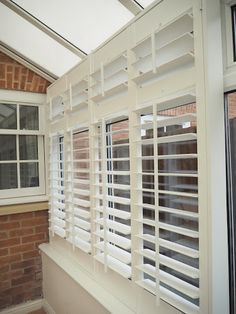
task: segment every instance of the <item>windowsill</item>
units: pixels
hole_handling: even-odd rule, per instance
[[[22,213],[34,211],[47,210],[48,208],[48,197],[44,195],[44,196],[31,197],[27,198],[19,198],[3,200],[0,202],[4,203],[0,205],[0,216],[3,215],[19,213]]]
[[[83,269],[78,267],[78,265],[72,260],[67,258],[67,256],[60,253],[54,248],[49,244],[41,244],[39,247],[42,253],[43,253],[53,261],[63,270],[76,282],[109,311],[112,313],[117,314],[121,313],[134,314],[134,312],[112,294],[112,292],[105,289],[101,286],[86,273]]]

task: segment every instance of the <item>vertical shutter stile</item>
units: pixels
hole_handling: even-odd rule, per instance
[[[158,186],[158,152],[157,131],[157,106],[153,104],[153,137],[154,147],[153,151],[154,155],[154,185],[155,193],[154,191],[155,197],[155,261],[156,283],[156,300],[158,306],[160,302],[160,271],[159,266],[160,268],[159,259],[159,209],[158,211],[159,207],[158,201],[159,203]]]

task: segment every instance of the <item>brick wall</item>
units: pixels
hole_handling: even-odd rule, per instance
[[[29,92],[42,93],[46,93],[46,88],[51,84],[47,80],[43,78],[26,67],[22,65],[13,59],[1,52],[0,53],[0,89],[5,89],[25,91]]]
[[[0,310],[6,307],[27,301],[36,299],[42,296],[42,276],[41,259],[38,248],[38,245],[42,243],[48,242],[48,215],[46,210],[41,211],[32,212],[0,216]]]

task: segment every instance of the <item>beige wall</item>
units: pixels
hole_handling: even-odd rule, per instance
[[[57,314],[108,314],[109,312],[89,294],[69,276],[58,266],[49,258],[44,254],[42,254],[43,260],[43,287],[44,297],[49,304]]]

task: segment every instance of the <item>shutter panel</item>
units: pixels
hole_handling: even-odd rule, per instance
[[[139,201],[136,205],[141,215],[136,221],[140,226],[138,237],[140,245],[136,252],[140,257],[140,263],[135,267],[139,272],[139,278],[136,283],[155,295],[159,294],[162,299],[188,313],[196,313],[199,308],[199,263],[198,198],[197,143],[196,118],[196,108],[195,103],[185,105],[181,105],[181,99],[179,99],[179,106],[174,105],[177,101],[173,100],[173,107],[169,103],[165,110],[164,104],[152,106],[148,109],[138,111],[139,122],[135,127],[140,135],[136,143],[141,172],[137,172],[137,178],[143,183],[137,188],[140,193]],[[187,98],[184,95],[183,100]]]
[[[97,168],[95,182],[97,192],[95,196],[96,200],[96,204],[95,209],[96,213],[95,222],[95,257],[99,262],[104,263],[105,269],[108,267],[119,273],[126,278],[131,278],[131,225],[130,221],[131,217],[130,208],[130,175],[129,144],[128,120],[107,124],[103,121],[99,127],[97,127],[98,147],[97,157],[95,159],[96,167]]]
[[[67,179],[68,187],[67,191],[68,197],[68,216],[67,220],[68,224],[68,236],[67,240],[73,244],[73,246],[77,247],[87,253],[91,253],[91,224],[90,201],[90,170],[89,137],[89,130],[84,130],[82,131],[70,131],[70,142],[68,154],[68,181]]]
[[[66,224],[65,217],[66,219],[65,208],[65,203],[64,172],[64,138],[62,134],[58,135],[50,136],[50,154],[49,169],[50,177],[49,175],[50,185],[50,200],[49,204],[50,208],[49,212],[50,214],[50,230],[52,231],[53,235],[56,234],[64,238],[66,235]]]

